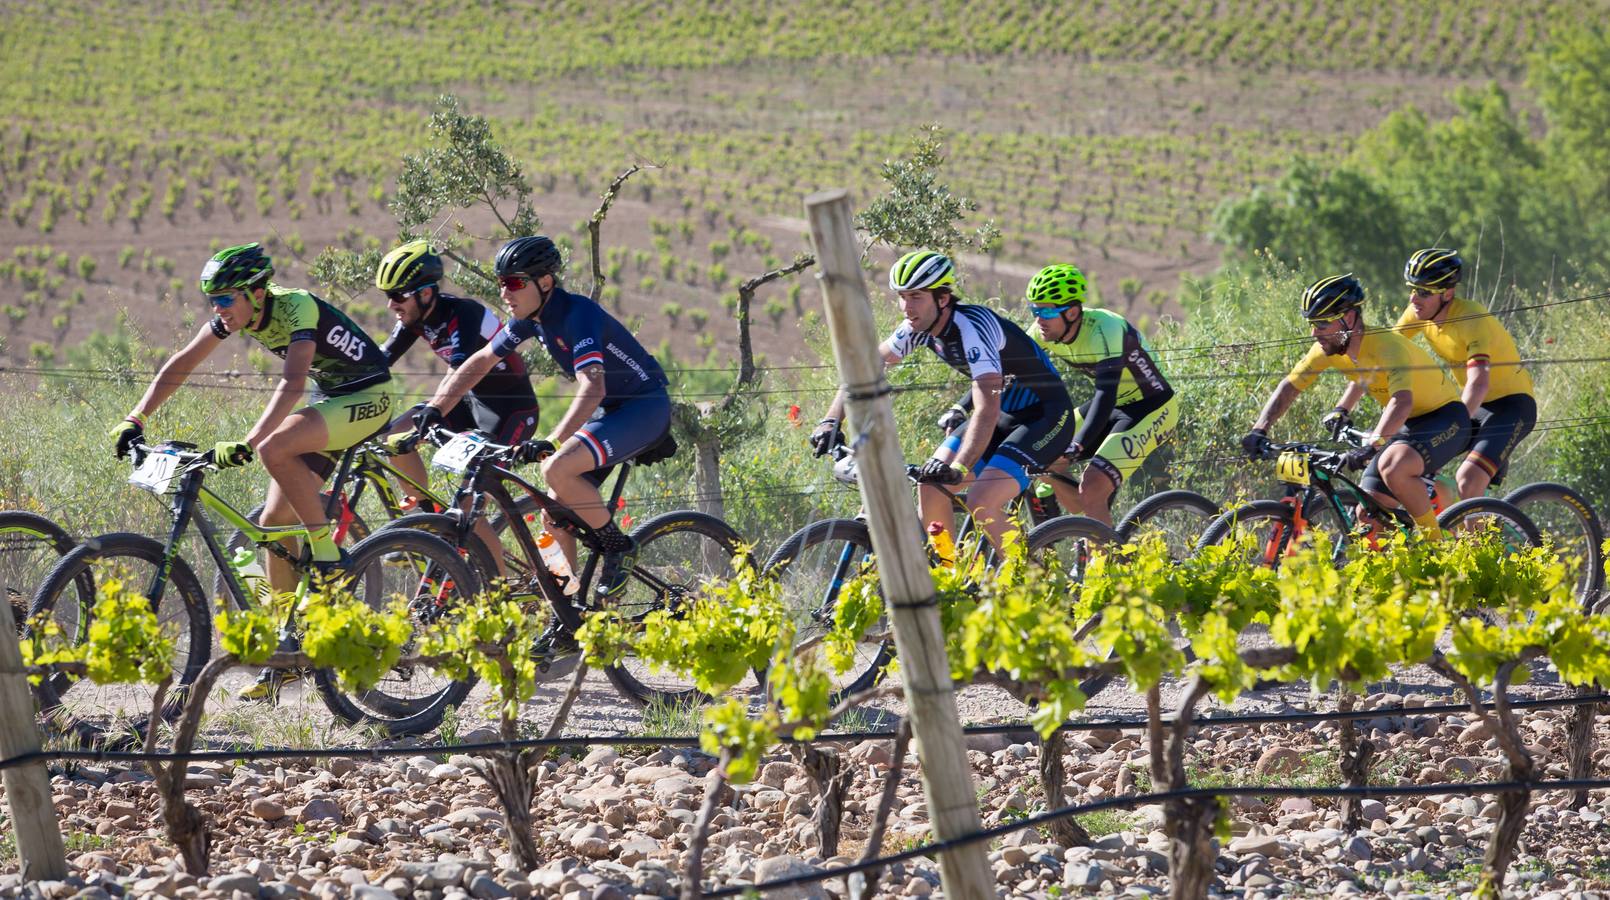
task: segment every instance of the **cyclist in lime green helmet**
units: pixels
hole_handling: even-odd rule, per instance
[[[1077,490],[1061,482],[1052,482],[1062,508],[1112,525],[1111,505],[1117,489],[1173,431],[1178,421],[1178,400],[1156,363],[1144,336],[1121,316],[1105,309],[1087,308],[1088,279],[1073,265],[1059,264],[1042,268],[1029,283],[1025,296],[1038,327],[1038,342],[1056,359],[1094,379],[1095,393],[1076,413],[1076,432],[1062,459],[1052,468],[1065,472],[1073,461],[1089,462]]]
[[[323,479],[303,456],[344,449],[376,433],[388,423],[396,398],[388,365],[378,345],[344,313],[308,292],[272,285],[273,262],[256,243],[222,249],[205,264],[198,283],[214,315],[185,346],[167,360],[130,414],[111,431],[119,458],[143,435],[145,421],[185,382],[189,375],[235,332],[244,333],[284,360],[281,377],[262,413],[243,440],[220,441],[214,451],[219,467],[242,465],[259,456],[272,478],[261,525],[287,525],[299,520],[310,529],[308,554],[315,565],[325,569],[337,565],[342,555],[334,542],[319,494]],[[293,591],[296,579],[289,563],[270,554],[266,573],[276,591]],[[278,677],[260,679],[260,691],[246,699],[265,699],[277,693]],[[302,406],[309,379],[313,382],[310,401]]]

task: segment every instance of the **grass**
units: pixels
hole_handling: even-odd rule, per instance
[[[112,838],[82,831],[69,831],[63,835],[64,848],[69,855],[114,847],[116,843]],[[7,866],[14,865],[20,862],[13,832],[8,817],[0,816],[0,865]]]
[[[1108,835],[1130,830],[1134,824],[1133,814],[1119,810],[1105,810],[1076,816],[1075,821],[1079,824],[1095,839]]]

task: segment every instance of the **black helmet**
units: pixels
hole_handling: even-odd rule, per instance
[[[427,241],[417,240],[402,245],[387,254],[380,263],[375,278],[376,287],[384,293],[413,291],[425,286],[438,283],[443,278],[444,266],[440,256],[432,252]]]
[[[260,244],[253,243],[226,248],[218,252],[205,265],[199,277],[199,286],[203,294],[215,295],[238,289],[248,289],[266,281],[274,272],[272,261],[264,252]]]
[[[1301,300],[1301,314],[1311,322],[1328,322],[1339,318],[1349,310],[1359,308],[1364,300],[1364,289],[1355,276],[1348,274],[1323,278],[1315,282],[1304,291]]]
[[[555,275],[562,269],[563,260],[559,250],[551,239],[542,235],[514,239],[505,244],[496,258],[494,271],[497,276],[514,275],[524,275],[535,278],[545,275]]]
[[[1462,260],[1457,251],[1449,249],[1432,248],[1418,251],[1409,258],[1404,269],[1404,278],[1407,285],[1414,288],[1438,292],[1452,288],[1459,283],[1462,270]]]

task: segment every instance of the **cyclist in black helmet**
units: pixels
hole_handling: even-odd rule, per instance
[[[1401,504],[1427,539],[1441,537],[1434,511],[1420,480],[1422,474],[1433,474],[1467,446],[1471,420],[1454,384],[1426,352],[1388,328],[1367,328],[1363,318],[1364,287],[1350,273],[1321,279],[1306,288],[1301,300],[1301,314],[1310,323],[1315,345],[1277,386],[1241,446],[1253,458],[1265,455],[1269,429],[1325,369],[1335,369],[1350,379],[1335,408],[1322,419],[1333,431],[1350,423],[1352,410],[1367,391],[1383,408],[1369,446],[1351,452],[1356,468],[1369,461],[1360,485],[1388,508]]]
[[[597,488],[611,467],[659,444],[669,432],[671,410],[667,379],[660,365],[622,324],[588,297],[564,291],[559,278],[564,264],[559,250],[546,235],[517,238],[504,246],[494,262],[501,296],[512,317],[506,329],[441,382],[435,395],[414,418],[419,429],[443,420],[469,389],[528,338],[537,337],[562,371],[578,380],[578,389],[569,408],[545,439],[531,444],[532,455],[547,457],[541,469],[552,496],[578,513],[588,527],[596,528],[606,550],[597,584],[600,594],[611,594],[623,587],[636,543],[618,529]],[[574,537],[548,524],[573,566],[575,561]]]

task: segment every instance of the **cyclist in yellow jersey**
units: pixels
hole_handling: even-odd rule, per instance
[[[1096,385],[1091,399],[1076,412],[1075,434],[1063,457],[1051,466],[1055,471],[1067,471],[1070,460],[1089,462],[1077,489],[1059,482],[1052,483],[1061,507],[1112,525],[1111,504],[1118,488],[1173,431],[1178,421],[1178,399],[1152,356],[1151,349],[1137,329],[1116,312],[1085,306],[1089,286],[1085,275],[1074,266],[1063,264],[1044,267],[1027,286],[1026,296],[1038,328],[1037,342],[1054,358],[1089,376]]]
[[[1266,455],[1269,429],[1325,369],[1336,369],[1350,380],[1336,406],[1322,421],[1333,430],[1350,421],[1352,409],[1367,391],[1383,408],[1369,446],[1349,453],[1352,468],[1360,468],[1370,458],[1360,485],[1388,508],[1401,504],[1427,538],[1441,537],[1432,506],[1419,478],[1434,473],[1468,446],[1470,418],[1453,382],[1427,353],[1391,330],[1366,328],[1361,310],[1365,292],[1357,279],[1350,274],[1321,279],[1304,290],[1300,311],[1309,322],[1316,343],[1275,389],[1241,446],[1251,457]]]
[[[1462,260],[1455,250],[1434,248],[1417,251],[1405,265],[1404,278],[1411,291],[1410,302],[1394,328],[1405,337],[1424,336],[1429,347],[1446,362],[1462,389],[1462,399],[1473,420],[1473,434],[1468,453],[1455,474],[1461,499],[1482,496],[1490,485],[1501,485],[1515,446],[1533,430],[1538,415],[1530,374],[1523,368],[1515,341],[1503,326],[1481,303],[1454,295],[1462,273]]]

